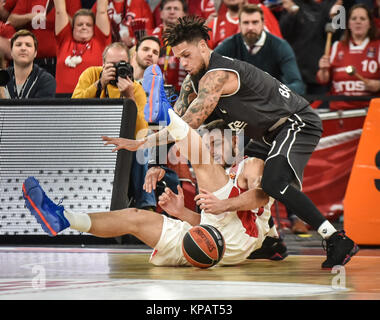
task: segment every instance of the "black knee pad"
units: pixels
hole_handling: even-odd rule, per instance
[[[280,201],[284,195],[284,191],[294,178],[294,174],[286,159],[282,156],[278,156],[268,160],[265,165],[261,183],[263,191],[274,198]]]

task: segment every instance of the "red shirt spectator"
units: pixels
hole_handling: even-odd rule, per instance
[[[0,21],[0,34],[1,38],[4,38],[8,40],[5,40],[9,42],[8,38],[9,39],[11,39],[11,38],[16,31],[16,30],[9,22],[3,23],[5,22]],[[5,53],[7,53],[6,51]],[[10,47],[9,48],[10,50]]]
[[[202,17],[206,19],[213,13],[215,13],[215,5],[213,0],[186,0],[189,15],[194,15]],[[155,8],[153,8],[153,14],[155,23],[158,27],[162,22],[160,15],[160,4],[159,2]]]
[[[335,95],[360,96],[379,94],[380,90],[380,40],[375,40],[375,34],[376,30],[373,28],[372,17],[368,8],[362,4],[352,6],[348,14],[348,27],[345,31],[343,39],[334,43],[332,47],[330,55],[323,55],[319,62],[319,69],[317,73],[317,79],[320,83],[325,84],[329,82],[332,84],[330,94]],[[354,109],[368,107],[369,101],[332,101],[329,108],[333,110],[344,109]],[[347,67],[354,67],[355,71],[351,76],[349,73]]]
[[[9,40],[17,30],[8,22],[6,22],[9,16],[16,4],[18,0],[0,0],[0,20],[1,18],[0,25],[0,51],[6,59],[11,60],[11,50]]]
[[[70,24],[67,24],[65,28],[56,36],[59,53],[57,59],[57,68],[56,72],[57,84],[57,93],[72,93],[82,72],[90,66],[101,66],[103,62],[102,59],[102,54],[104,49],[111,41],[110,37],[103,34],[101,30],[96,26],[94,26],[94,35],[90,41],[83,43],[75,41],[72,35],[72,28]],[[67,57],[73,56],[73,54],[81,57],[82,62],[75,67],[68,66],[66,62]]]
[[[72,93],[82,72],[90,66],[101,66],[103,62],[102,59],[102,54],[105,48],[111,41],[111,36],[109,19],[106,12],[107,4],[107,0],[98,0],[98,7],[95,19],[91,10],[83,9],[79,10],[73,17],[73,26],[70,24],[66,9],[65,1],[59,0],[55,0],[55,5],[57,13],[55,24],[55,28],[57,47],[57,67],[56,71],[57,87],[57,93]]]
[[[347,66],[353,66],[358,74],[367,79],[380,79],[380,41],[378,40],[370,41],[368,37],[362,44],[356,45],[351,40],[347,45],[341,42],[335,42],[332,48],[330,59],[332,75],[331,95],[361,96],[372,95],[374,94],[366,88],[365,83],[354,75],[349,75],[346,71]],[[334,110],[343,109],[351,109],[368,107],[368,101],[330,101],[330,109]]]
[[[17,0],[4,0],[6,1],[2,1],[3,10],[4,8],[8,14],[10,14],[15,6],[17,2]]]
[[[202,17],[206,19],[212,14],[215,13],[215,5],[213,0],[188,0],[188,7],[189,15],[194,15]]]
[[[130,47],[136,43],[136,37],[141,38],[146,34],[150,33],[154,28],[155,26],[152,12],[148,4],[145,0],[110,0],[108,6],[108,14],[110,19],[112,30],[112,37],[113,41],[122,41]],[[92,9],[95,14],[96,11],[96,2]]]
[[[161,8],[162,8],[160,12],[163,23],[153,30],[152,35],[157,36],[160,40],[162,46],[158,63],[164,75],[166,84],[173,85],[176,91],[179,92],[183,81],[186,76],[186,72],[182,67],[178,59],[174,57],[171,48],[165,48],[162,39],[163,32],[168,24],[176,22],[177,19],[186,15],[187,11],[187,6],[185,1],[179,0],[164,0],[161,4]]]
[[[47,14],[46,19],[37,17],[38,14],[43,14],[46,10],[46,5],[50,2],[46,0],[26,0],[22,1],[18,1],[8,19],[11,24],[17,29],[22,27],[31,31],[36,35],[39,44],[37,58],[56,57],[56,48],[53,44],[55,43],[54,30],[55,10],[53,9]],[[66,2],[70,4],[68,7],[68,13],[72,16],[81,6],[80,0],[66,0]],[[23,16],[27,18],[30,21],[24,26],[20,21]]]
[[[225,39],[239,32],[240,31],[239,26],[239,20],[238,16],[232,17],[229,10],[222,14],[218,14],[218,16],[211,20],[207,27],[211,27],[210,35],[210,39],[208,42],[209,48],[214,48],[221,42]]]

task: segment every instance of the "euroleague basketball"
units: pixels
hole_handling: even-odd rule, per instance
[[[184,236],[182,246],[182,250],[185,257],[190,264],[196,267],[203,268],[208,268],[217,264],[223,257],[225,250],[225,242],[223,237],[219,230],[210,225],[202,224],[191,228]]]

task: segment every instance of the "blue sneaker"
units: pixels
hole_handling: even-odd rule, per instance
[[[69,227],[70,225],[68,221],[64,216],[64,207],[60,205],[56,205],[45,193],[39,183],[38,180],[33,177],[28,177],[24,182],[22,188],[26,206],[29,210],[35,217],[38,223],[42,226],[43,230],[51,236],[55,236],[61,231]]]
[[[144,109],[145,120],[150,123],[155,123],[164,122],[169,125],[170,119],[168,115],[168,110],[173,108],[167,98],[164,87],[164,81],[162,73],[160,68],[157,64],[153,64],[146,69],[144,73],[143,82],[143,87],[147,95],[147,103]]]

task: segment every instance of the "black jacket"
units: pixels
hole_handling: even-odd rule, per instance
[[[14,99],[35,98],[54,98],[56,89],[56,82],[54,77],[49,73],[34,63],[32,71],[25,83],[21,92],[20,91],[20,96],[17,94],[16,87],[14,71],[14,67],[9,67],[7,70],[10,76],[10,80],[5,87],[9,92],[10,98]]]
[[[319,68],[318,64],[320,59],[324,53],[326,38],[325,25],[330,21],[329,12],[336,0],[326,0],[320,3],[313,0],[295,0],[295,2],[300,8],[296,14],[290,14],[285,11],[281,16],[279,21],[282,33],[284,37],[292,47],[295,53],[298,65],[303,78],[304,82],[308,84],[317,84],[316,78],[316,74]],[[338,35],[334,34],[334,40]]]

